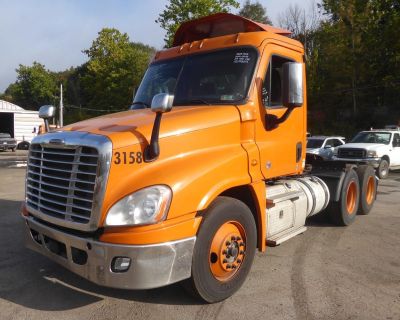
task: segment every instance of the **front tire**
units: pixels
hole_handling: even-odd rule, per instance
[[[249,208],[242,202],[236,199],[225,197],[218,197],[210,206],[206,211],[202,224],[198,233],[196,243],[193,254],[192,269],[192,275],[189,284],[196,295],[208,303],[213,303],[224,300],[236,292],[244,282],[250,270],[255,255],[257,236],[257,232],[254,218]]]
[[[389,163],[386,159],[382,159],[377,170],[377,174],[380,179],[386,179],[388,177],[389,173]]]

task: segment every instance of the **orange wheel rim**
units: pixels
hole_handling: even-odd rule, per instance
[[[227,281],[235,275],[240,268],[245,258],[246,240],[246,235],[243,227],[238,221],[230,221],[225,223],[219,228],[215,234],[210,247],[209,258],[209,264],[211,272],[216,279],[220,281]]]
[[[357,187],[355,182],[353,180],[349,185],[347,189],[346,200],[346,205],[348,214],[352,214],[354,211],[356,205],[357,191]]]
[[[366,197],[366,201],[368,205],[372,204],[373,200],[374,200],[375,192],[375,178],[372,176],[371,175],[368,179],[367,184]]]

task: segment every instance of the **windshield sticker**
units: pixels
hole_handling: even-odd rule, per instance
[[[250,59],[249,53],[245,52],[239,52],[237,53],[236,54],[233,63],[238,63],[245,64],[249,63]]]
[[[221,101],[229,101],[234,100],[234,96],[232,95],[221,95],[220,98]]]

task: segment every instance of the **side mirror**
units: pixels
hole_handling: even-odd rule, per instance
[[[40,107],[39,112],[39,117],[43,119],[49,119],[54,117],[55,115],[55,107],[52,105],[44,105]]]
[[[156,94],[153,98],[151,104],[151,110],[156,113],[163,113],[171,111],[173,103],[174,97],[174,95],[170,95],[166,93],[159,93],[161,94]]]
[[[330,145],[326,145],[325,144],[324,149],[330,149],[334,147]]]
[[[39,110],[39,117],[43,119],[44,119],[45,128],[46,132],[48,132],[50,131],[49,126],[49,119],[54,117],[55,115],[55,107],[51,105],[43,105],[45,106],[41,106]]]
[[[159,132],[162,114],[171,111],[174,99],[174,95],[170,95],[166,93],[161,93],[154,96],[152,100],[151,106],[151,110],[156,113],[156,115],[153,127],[152,132],[150,143],[146,148],[144,154],[145,162],[149,162],[153,161],[157,159],[160,153],[159,142]]]
[[[290,108],[301,107],[303,104],[303,63],[288,62],[283,64],[283,106]]]

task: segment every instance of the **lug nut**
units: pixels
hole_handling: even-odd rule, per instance
[[[236,239],[235,235],[234,237],[233,235],[231,238],[232,241],[235,241]]]
[[[237,263],[241,263],[243,261],[241,259],[237,259]]]
[[[235,265],[233,265],[232,268],[235,269],[238,267]]]
[[[224,249],[222,252],[223,255],[226,255],[227,253],[226,249],[225,251]]]
[[[231,269],[232,267],[229,263],[226,267],[227,269]]]
[[[237,237],[236,240],[238,241],[242,240],[241,237]]]
[[[244,243],[242,242],[238,245],[241,247],[245,246],[244,245]]]
[[[223,259],[223,263],[227,263],[228,262],[227,259]]]
[[[239,253],[242,255],[244,254],[244,251],[242,250],[241,249]]]
[[[226,241],[225,245],[226,243],[226,246],[228,246],[232,243],[230,241]]]

